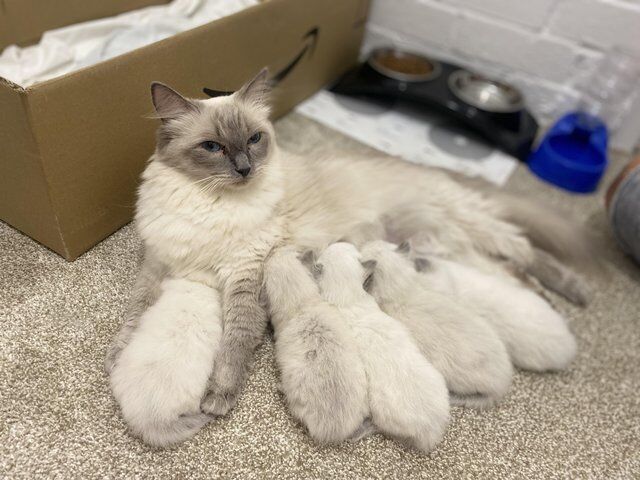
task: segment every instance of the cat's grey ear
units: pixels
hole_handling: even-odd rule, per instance
[[[374,277],[374,273],[373,271],[367,275],[363,283],[363,288],[366,292],[370,293],[373,285]]]
[[[375,268],[377,264],[377,260],[372,259],[370,260],[361,261],[362,266],[364,267],[365,271],[370,272],[372,272]]]
[[[411,248],[409,241],[405,241],[398,245],[396,251],[403,254],[407,254],[410,252]]]
[[[187,99],[171,88],[159,82],[152,82],[151,89],[152,100],[158,117],[164,121],[170,119],[175,118],[190,112],[197,111],[197,107],[195,103]]]
[[[420,272],[424,272],[430,268],[430,263],[428,259],[424,258],[415,258],[414,260],[414,264],[416,271]]]
[[[374,278],[374,271],[377,265],[377,261],[374,259],[370,259],[368,260],[360,261],[365,271],[365,277],[363,283],[363,289],[368,292],[369,292],[372,286]]]
[[[300,262],[302,263],[309,268],[314,264],[315,260],[315,256],[313,251],[311,250],[306,250],[299,258]]]
[[[268,79],[268,68],[264,67],[255,77],[240,88],[236,93],[237,98],[249,103],[268,108],[269,104],[271,89],[271,84]]]
[[[315,279],[316,279],[322,274],[323,270],[323,265],[316,263],[317,258],[315,252],[312,250],[306,250],[303,254],[298,257],[301,263],[308,269],[309,269]]]
[[[313,264],[311,268],[311,271],[315,279],[319,278],[323,271],[323,266],[322,264],[314,263]]]

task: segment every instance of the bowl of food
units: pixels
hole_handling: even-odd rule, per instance
[[[432,80],[438,77],[441,73],[442,69],[441,64],[437,61],[416,53],[389,48],[381,48],[373,51],[370,55],[367,61],[368,65],[374,70],[383,76],[404,82],[423,82]]]

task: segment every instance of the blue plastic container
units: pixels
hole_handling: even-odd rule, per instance
[[[607,154],[608,136],[606,126],[599,118],[582,112],[574,112],[566,115],[559,119],[545,136],[535,151],[531,153],[528,159],[528,164],[531,171],[544,180],[562,188],[577,193],[589,193],[595,191],[608,163]]]

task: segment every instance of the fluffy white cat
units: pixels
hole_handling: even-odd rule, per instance
[[[371,272],[360,261],[360,254],[351,243],[334,243],[326,248],[317,260],[318,280],[322,296],[326,301],[335,307],[351,330],[366,372],[371,420],[378,430],[393,437],[404,441],[423,451],[430,451],[441,441],[449,420],[449,405],[447,388],[443,377],[426,359],[415,344],[410,333],[402,324],[381,311],[373,298],[363,288],[363,283]]]

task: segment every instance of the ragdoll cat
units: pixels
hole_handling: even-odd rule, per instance
[[[371,273],[370,265],[360,264],[360,254],[351,243],[335,243],[326,248],[319,256],[315,267],[322,297],[337,309],[341,318],[351,330],[366,372],[369,405],[372,423],[380,431],[410,444],[423,451],[430,451],[443,437],[449,418],[448,391],[443,377],[424,357],[414,342],[409,331],[399,322],[382,312],[373,298],[363,289],[363,283]]]
[[[156,446],[164,446],[180,442],[195,434],[211,417],[201,412],[200,403],[205,391],[222,332],[219,296],[215,290],[201,283],[183,279],[166,278],[159,286],[159,298],[142,316],[128,343],[121,352],[110,376],[112,391],[121,408],[123,417],[133,433],[141,437],[146,443]]]
[[[523,369],[536,371],[559,370],[566,368],[576,354],[576,342],[565,321],[545,300],[532,291],[522,286],[513,278],[488,274],[470,266],[433,255],[426,257],[413,251],[409,254],[414,258],[417,268],[421,271],[420,284],[422,288],[454,295],[459,301],[472,307],[488,321],[504,343],[515,366]]]
[[[142,176],[135,217],[137,230],[146,248],[142,271],[126,321],[107,355],[106,369],[112,369],[143,311],[156,300],[159,282],[166,275],[203,282],[221,290],[224,323],[223,336],[202,408],[207,413],[224,414],[233,406],[246,378],[253,350],[261,342],[267,319],[259,296],[264,258],[277,241],[317,250],[355,231],[364,222],[382,222],[396,239],[405,239],[426,230],[457,253],[473,251],[480,255],[506,259],[524,268],[535,260],[531,243],[516,223],[523,222],[534,239],[556,255],[578,250],[583,241],[572,225],[532,220],[552,218],[551,214],[533,209],[512,211],[512,203],[454,182],[446,173],[386,157],[360,157],[324,151],[315,156],[298,157],[278,150],[269,118],[267,72],[262,72],[233,95],[203,100],[187,99],[162,84],[152,85],[152,99],[161,122],[156,149]],[[545,235],[535,235],[536,228],[545,230]]]
[[[262,281],[262,268],[264,259],[283,230],[282,221],[278,213],[283,195],[282,175],[270,162],[276,151],[272,126],[268,119],[268,108],[264,102],[264,74],[231,96],[205,101],[188,101],[163,85],[153,84],[152,93],[158,116],[162,119],[156,150],[143,174],[137,202],[136,227],[145,247],[142,274],[136,286],[127,320],[107,354],[106,368],[109,372],[118,362],[119,352],[128,342],[142,312],[156,301],[159,281],[166,275],[202,283],[220,290],[224,325],[220,348],[202,407],[207,414],[224,414],[232,406],[245,379],[252,352],[262,338],[266,324],[266,315],[259,298]]]
[[[275,335],[275,354],[280,373],[281,388],[291,411],[307,428],[312,438],[323,443],[335,443],[358,435],[369,415],[367,384],[366,374],[351,333],[337,309],[321,299],[317,286],[310,272],[298,259],[294,247],[277,248],[265,263],[264,282],[269,312]]]
[[[452,395],[450,399],[452,404],[483,408],[496,404],[506,393],[511,383],[512,367],[505,347],[497,335],[481,316],[474,312],[473,306],[458,301],[455,296],[424,288],[419,274],[414,268],[414,264],[403,249],[384,241],[373,241],[364,245],[361,250],[363,261],[375,261],[374,274],[366,287],[383,311],[404,324],[411,332],[416,343],[426,357],[443,376]]]

